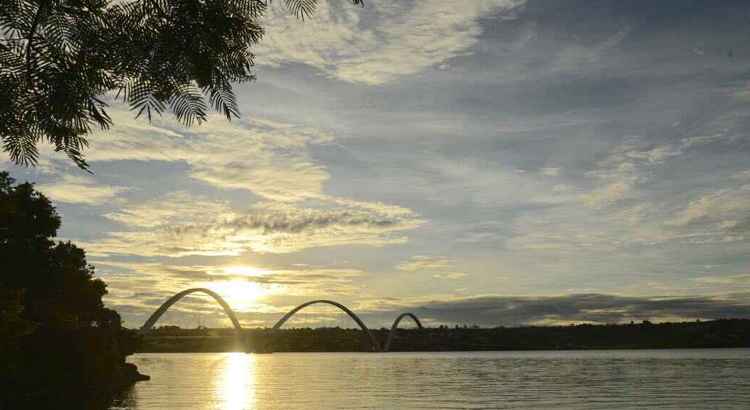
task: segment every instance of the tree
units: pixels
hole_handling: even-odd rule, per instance
[[[3,262],[3,269],[0,278],[0,289],[6,294],[22,294],[22,318],[45,327],[86,327],[112,321],[111,314],[104,308],[102,297],[106,292],[106,285],[99,279],[94,279],[94,268],[87,264],[84,251],[70,242],[54,242],[51,238],[55,236],[60,225],[60,218],[49,200],[28,183],[16,185],[6,172],[0,172],[0,258]]]
[[[23,308],[21,301],[22,292],[15,290],[11,290],[0,287],[0,373],[5,374],[15,374],[22,365],[19,356],[21,337],[25,336],[33,332],[34,328],[33,323],[22,318]]]
[[[229,119],[240,116],[232,85],[253,80],[254,57],[250,49],[265,33],[260,21],[272,0],[0,0],[0,136],[4,149],[16,164],[35,165],[38,158],[37,143],[46,141],[65,153],[81,168],[88,169],[82,150],[87,146],[86,134],[97,128],[108,129],[113,123],[106,111],[108,97],[127,103],[136,113],[150,118],[169,109],[186,126],[205,121],[209,107],[221,112]],[[314,12],[318,0],[283,0],[290,11],[302,20]],[[351,0],[354,4],[363,5],[363,0]]]
[[[57,242],[53,240],[60,225],[60,217],[48,199],[28,183],[18,184],[5,172],[0,172],[0,327],[0,385],[8,387],[0,399],[0,408],[38,408],[28,400],[43,398],[52,400],[63,393],[75,395],[109,391],[142,377],[133,366],[125,363],[125,356],[132,353],[137,340],[133,332],[122,328],[118,312],[104,307],[102,298],[106,293],[106,283],[94,277],[94,268],[87,263],[84,250],[69,242]]]

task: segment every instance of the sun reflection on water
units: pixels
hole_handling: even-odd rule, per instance
[[[219,408],[225,410],[242,410],[254,408],[255,400],[254,393],[255,359],[253,355],[240,352],[227,353],[222,373],[217,382],[217,390],[218,400],[221,404]]]

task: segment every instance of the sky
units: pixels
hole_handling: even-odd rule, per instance
[[[264,22],[268,33],[255,49],[257,81],[236,86],[243,117],[230,122],[217,114],[201,126],[185,128],[168,115],[149,122],[122,105],[111,106],[114,128],[91,136],[87,158],[94,175],[82,172],[47,146],[37,168],[14,167],[4,157],[0,166],[20,181],[30,180],[55,203],[63,221],[59,236],[84,248],[98,275],[108,283],[107,306],[119,311],[127,327],[138,327],[170,295],[191,287],[208,287],[225,297],[246,327],[270,326],[287,311],[306,300],[325,298],[345,303],[371,327],[388,326],[399,312],[414,311],[425,324],[503,326],[711,319],[750,316],[750,5],[745,1],[481,0],[461,2],[436,0],[368,1],[363,9],[341,0],[322,1],[316,15],[301,23],[276,2]],[[229,323],[215,301],[192,295],[175,304],[158,324],[225,326]],[[286,326],[355,326],[348,318],[332,307],[311,307],[293,318]]]

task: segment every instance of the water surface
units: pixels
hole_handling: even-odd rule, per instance
[[[750,349],[717,349],[711,350],[564,351],[526,352],[375,353],[265,354],[224,353],[212,354],[137,354],[129,360],[152,377],[151,381],[138,383],[112,409],[146,410],[151,409],[481,409],[509,408],[604,409],[666,408],[679,409],[750,409]]]

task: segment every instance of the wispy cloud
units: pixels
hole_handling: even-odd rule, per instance
[[[440,256],[430,256],[419,255],[411,257],[409,260],[403,262],[396,266],[397,269],[404,272],[428,274],[437,279],[461,279],[467,276],[465,272],[457,272],[456,261],[452,259]]]
[[[115,107],[113,113],[118,125],[109,132],[93,135],[88,160],[95,166],[104,162],[131,160],[188,164],[190,176],[218,189],[234,189],[254,194],[260,199],[241,207],[224,200],[216,200],[182,191],[168,192],[155,199],[143,201],[131,198],[104,217],[122,225],[123,229],[110,231],[99,241],[86,243],[90,253],[180,257],[188,255],[238,255],[246,251],[288,253],[310,248],[343,245],[364,245],[379,246],[406,242],[403,232],[421,225],[423,221],[412,210],[398,206],[327,195],[323,185],[331,178],[326,168],[316,163],[309,154],[309,145],[329,143],[334,137],[322,131],[256,118],[249,123],[230,123],[215,118],[200,128],[186,129],[168,119],[158,119],[150,124],[130,118],[130,114]],[[98,185],[89,177],[66,177],[61,181],[46,184],[40,187],[54,199],[63,202],[100,204],[111,199],[125,188]]]
[[[747,212],[750,208],[750,185],[744,185],[734,189],[726,189],[704,195],[691,202],[671,219],[667,223],[671,225],[680,226],[702,223],[714,223],[719,227],[732,228],[738,225],[738,223],[746,218]]]
[[[245,209],[237,209],[224,202],[218,202],[181,192],[129,207],[107,215],[111,220],[119,222],[130,230],[110,233],[108,238],[87,245],[93,252],[176,257],[191,255],[238,255],[246,251],[280,253],[287,253],[309,248],[342,245],[362,245],[379,246],[406,242],[401,232],[418,227],[424,222],[415,214],[407,209],[373,203],[361,203],[354,201],[321,199],[303,206],[277,202],[262,202]]]
[[[443,270],[452,267],[455,262],[449,258],[432,256],[413,256],[413,257],[397,266],[397,269],[406,272],[415,272],[427,270]]]
[[[323,144],[331,141],[333,137],[323,131],[255,118],[250,122],[237,122],[229,123],[217,116],[212,116],[210,121],[200,127],[187,129],[167,118],[157,119],[149,125],[133,117],[131,113],[117,109],[112,112],[117,125],[110,131],[94,135],[91,139],[91,147],[87,158],[90,162],[127,160],[179,162],[189,164],[192,177],[217,187],[246,190],[268,199],[276,201],[297,201],[320,194],[329,175],[325,168],[315,163],[309,156],[308,147],[312,144]]]
[[[360,10],[339,2],[322,2],[314,17],[301,24],[280,6],[265,20],[269,29],[257,52],[260,64],[277,65],[289,62],[303,63],[317,68],[331,76],[348,81],[375,85],[395,80],[404,75],[415,74],[455,57],[469,53],[470,48],[476,44],[482,31],[479,19],[494,13],[507,12],[523,4],[526,0],[477,0],[456,5],[450,2],[393,2],[369,1],[366,10]]]
[[[99,205],[107,203],[113,200],[118,194],[128,190],[128,188],[119,186],[114,186],[98,183],[94,178],[85,176],[64,175],[62,179],[57,181],[43,184],[39,184],[36,188],[42,192],[53,201],[65,203],[91,205]]]
[[[652,167],[659,165],[670,158],[681,155],[683,151],[667,146],[655,146],[642,142],[643,138],[631,137],[630,141],[619,145],[612,149],[604,159],[598,162],[596,168],[585,174],[596,181],[597,187],[585,194],[581,194],[581,202],[592,208],[602,208],[619,202],[630,197],[637,197],[635,191],[639,185],[647,181]]]

